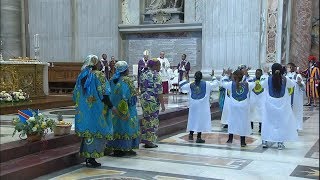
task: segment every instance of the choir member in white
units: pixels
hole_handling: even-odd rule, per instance
[[[226,90],[226,89],[220,86],[219,93],[219,102],[220,110],[222,111],[221,120],[221,124],[224,125],[223,128],[227,128],[228,127],[228,123],[227,121],[230,108],[229,110],[230,92],[230,90]],[[227,70],[223,69],[223,72],[222,77],[220,81],[223,82],[230,82],[231,80],[232,69],[228,68]]]
[[[243,65],[239,65],[238,68],[238,70],[241,70],[243,74],[243,78],[242,81],[247,82],[249,82],[253,80],[253,78],[249,75],[248,71],[252,68],[250,67],[246,67],[248,66],[241,64]]]
[[[278,143],[278,149],[280,150],[285,147],[283,142],[288,141],[295,141],[297,138],[297,126],[295,121],[293,121],[294,115],[291,106],[291,100],[288,88],[291,88],[295,86],[295,83],[288,78],[282,75],[284,74],[281,64],[276,63],[272,65],[272,75],[266,80],[261,82],[261,85],[264,89],[266,94],[265,105],[262,121],[262,128],[261,135],[263,142],[263,147],[266,148],[268,147],[268,143],[269,141]]]
[[[219,87],[218,86],[214,88],[210,95],[210,103],[211,105],[214,101],[214,90],[215,92],[219,91]],[[210,75],[211,77],[211,81],[213,82],[217,81],[217,77],[214,75],[214,71],[213,69]]]
[[[197,131],[197,138],[196,143],[206,143],[201,137],[201,132],[211,132],[212,127],[211,126],[211,115],[209,99],[210,99],[210,93],[214,88],[219,86],[219,82],[217,80],[210,82],[202,81],[202,74],[199,70],[195,74],[195,82],[190,83],[186,80],[179,82],[179,84],[182,90],[188,93],[189,99],[189,113],[188,118],[187,131],[190,132],[189,136],[189,140],[192,141],[193,139],[193,133]]]
[[[259,123],[259,131],[257,132],[261,133],[261,129],[262,115],[264,104],[264,99],[265,97],[264,90],[261,86],[260,82],[262,74],[262,70],[261,69],[257,69],[255,73],[255,77],[253,80],[255,86],[250,93],[250,117],[249,115],[251,122],[251,128],[254,129],[254,122]]]
[[[265,65],[263,68],[263,74],[260,79],[262,81],[268,79],[269,75],[269,69],[268,65]]]
[[[244,73],[239,69],[233,73],[233,81],[229,82],[223,82],[222,87],[230,91],[230,96],[229,103],[228,107],[224,107],[224,109],[229,108],[227,123],[228,123],[228,129],[229,137],[227,143],[232,143],[234,134],[239,135],[241,143],[241,148],[246,146],[245,140],[245,136],[249,136],[251,133],[250,123],[249,116],[249,94],[255,84],[244,81],[243,80]]]
[[[294,113],[297,124],[297,130],[300,130],[300,132],[303,128],[303,101],[305,90],[305,84],[302,80],[302,76],[296,72],[296,67],[294,63],[288,63],[287,66],[287,74],[286,76],[292,80],[295,84],[295,85],[292,89],[291,100],[293,112]]]

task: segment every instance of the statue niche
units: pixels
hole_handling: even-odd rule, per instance
[[[184,4],[184,0],[145,0],[145,6],[144,23],[147,24],[155,24],[176,23],[183,23],[183,18],[184,12],[183,14],[184,7],[183,9]]]

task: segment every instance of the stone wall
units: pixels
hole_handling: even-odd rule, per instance
[[[103,53],[107,53],[109,58],[113,55],[118,57],[119,48],[118,45],[119,36],[118,29],[120,11],[119,0],[55,0],[29,0],[30,39],[31,54],[34,55],[32,47],[33,47],[33,34],[40,34],[40,56],[43,61],[58,62],[77,62],[82,61],[89,54],[95,54],[99,56]]]
[[[202,49],[201,32],[170,32],[165,33],[149,33],[129,34],[125,35],[124,42],[124,47],[123,51],[125,52],[124,56],[124,60],[128,61],[130,65],[137,64],[139,60],[143,58],[143,50],[149,50],[150,52],[149,58],[155,58],[159,57],[160,51],[164,51],[166,55],[165,56],[169,61],[171,66],[177,66],[181,59],[181,54],[187,54],[187,59],[191,65],[191,71],[196,72],[197,70],[201,70],[201,51]]]
[[[290,61],[295,63],[297,66],[302,68],[303,69],[307,67],[307,61],[309,54],[310,56],[311,44],[311,31],[312,25],[311,27],[312,13],[312,0],[293,0],[292,7],[292,19],[291,36],[290,59]]]
[[[202,70],[204,71],[211,72],[211,68],[220,69],[227,67],[235,68],[240,64],[247,64],[254,68],[259,68],[260,50],[260,34],[261,0],[244,0],[240,1],[218,0],[207,0],[203,2],[203,12],[202,16],[203,28],[202,32],[203,42],[203,53]]]

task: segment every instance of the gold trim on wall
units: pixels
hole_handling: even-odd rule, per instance
[[[0,80],[0,91],[6,91],[8,92],[13,91],[17,91],[21,89],[26,92],[26,93],[32,97],[43,96],[45,95],[43,89],[43,70],[44,66],[43,65],[25,64],[0,64],[0,69],[1,73]]]

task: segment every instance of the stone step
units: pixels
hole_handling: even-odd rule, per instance
[[[75,135],[73,131],[72,130],[71,134],[62,136],[54,136],[53,134],[49,134],[44,137],[46,138],[41,141],[33,142],[31,143],[25,140],[13,141],[14,142],[5,143],[0,145],[0,163],[32,154],[51,149],[57,148],[76,143],[80,143],[80,138]]]
[[[166,136],[174,133],[179,132],[183,130],[186,130],[188,118],[188,114],[180,116],[178,116],[174,118],[167,119],[166,121],[162,121],[160,120],[158,131],[157,133],[159,137],[164,136]],[[211,113],[212,119],[219,118],[221,115],[220,111],[218,110],[214,111],[211,111]]]
[[[75,143],[77,144],[73,144],[66,146],[62,146],[58,148],[46,150],[38,153],[31,154],[15,159],[1,163],[0,164],[0,180],[23,179],[31,179],[50,173],[81,163],[83,159],[79,157],[79,153],[80,143]]]
[[[72,166],[83,162],[85,160],[79,157],[80,139],[72,131],[72,134],[65,136],[56,137],[52,135],[48,135],[46,142],[45,149],[43,147],[43,142],[39,142],[29,143],[25,141],[20,141],[3,144],[0,147],[1,152],[0,175],[0,179],[32,179],[47,174]],[[186,129],[188,114],[188,109],[184,108],[185,109],[177,109],[174,111],[170,111],[159,116],[160,121],[158,133],[159,138],[181,131]],[[221,113],[219,112],[217,108],[212,108],[212,118],[219,117]]]

